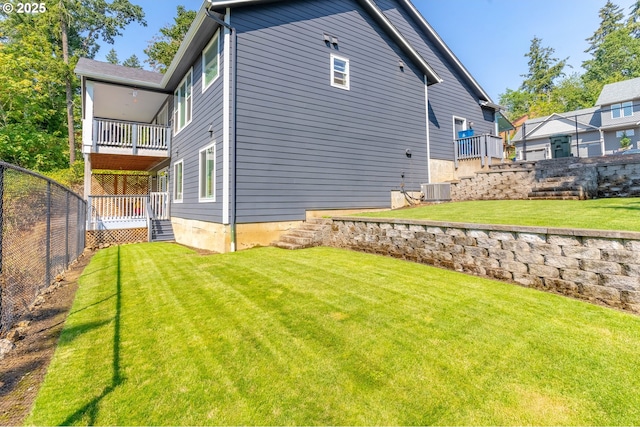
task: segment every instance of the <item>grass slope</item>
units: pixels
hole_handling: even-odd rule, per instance
[[[389,258],[328,248],[293,251],[264,248],[223,255],[202,256],[175,244],[154,243],[113,247],[97,253],[81,278],[79,291],[45,381],[27,423],[39,425],[407,425],[446,424],[627,425],[640,423],[640,318],[558,296]]]
[[[640,231],[640,222],[638,218],[640,211],[640,198],[613,198],[611,199],[574,200],[520,200],[498,201],[474,201],[437,204],[405,209],[359,214],[358,216],[381,218],[418,219],[442,221],[550,227],[635,231]]]

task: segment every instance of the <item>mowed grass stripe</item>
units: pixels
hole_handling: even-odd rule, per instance
[[[640,419],[640,384],[635,368],[640,365],[640,321],[638,317],[550,294],[389,258],[328,248],[293,251],[263,248],[230,254],[203,256],[177,245],[161,243],[120,246],[99,251],[85,271],[59,346],[28,424],[192,425],[443,424],[637,424]]]
[[[476,223],[547,227],[633,231],[640,231],[640,198],[610,198],[608,199],[574,200],[498,200],[451,202],[390,211],[375,212],[358,214],[357,216],[377,218],[391,218]]]

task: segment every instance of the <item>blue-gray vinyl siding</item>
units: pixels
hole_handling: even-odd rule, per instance
[[[495,134],[494,113],[479,106],[479,98],[455,66],[424,32],[420,28],[418,24],[396,0],[374,0],[378,6],[392,23],[431,66],[444,81],[429,87],[429,98],[430,150],[431,158],[443,160],[453,160],[454,152],[454,133],[453,116],[459,117],[473,123],[473,128],[476,134],[487,133]],[[487,38],[479,33],[477,49],[485,49],[487,66],[492,66],[491,51],[492,47]],[[463,30],[470,30],[468,24]]]
[[[612,104],[602,106],[601,113],[601,120],[602,126],[607,128],[612,127],[621,128],[627,126],[632,127],[640,121],[640,99],[632,100],[632,115],[627,117],[622,116],[617,118],[613,118],[612,113]]]
[[[576,135],[572,132],[563,132],[563,134],[568,134],[571,138],[571,152],[574,157],[592,157],[602,155],[602,152],[599,132],[595,129],[587,132],[582,131],[578,133],[578,142],[576,145]],[[527,155],[526,160],[531,161],[545,159],[545,153],[551,153],[550,135],[548,134],[540,137],[528,137],[526,145]],[[516,149],[518,153],[523,150],[524,145],[522,141],[516,142]]]
[[[202,93],[202,66],[201,53],[192,64],[193,70],[193,92],[192,121],[177,134],[173,136],[171,150],[171,215],[177,217],[186,219],[222,223],[223,145],[223,46],[223,36],[221,31],[220,38],[219,77]],[[199,202],[199,151],[213,143],[216,142],[216,197],[215,202]],[[173,165],[183,159],[183,203],[173,203]],[[210,42],[212,35],[195,42],[192,46],[200,52]],[[170,116],[173,112],[173,97],[171,97],[170,108]],[[213,134],[211,137],[208,128],[213,124]]]
[[[421,183],[427,182],[426,117],[424,77],[372,18],[353,0],[313,0],[302,2],[281,2],[257,7],[234,9],[230,20],[238,31],[237,148],[237,223],[296,220],[305,219],[305,210],[390,207],[390,190],[399,189],[404,178],[407,190],[418,190]],[[330,57],[332,53],[348,59],[350,68],[350,90],[332,87],[330,83]],[[338,37],[338,48],[324,44],[323,33]],[[399,66],[399,59],[405,63],[404,71]],[[411,150],[411,159],[406,156],[406,149]]]

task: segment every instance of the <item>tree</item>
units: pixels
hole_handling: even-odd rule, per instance
[[[128,67],[141,69],[143,67],[142,66],[138,58],[134,53],[132,56],[123,61],[122,65]]]
[[[531,41],[530,50],[525,56],[529,58],[528,64],[529,70],[527,74],[521,76],[525,78],[522,84],[521,89],[531,94],[539,96],[544,95],[548,95],[554,87],[554,81],[564,75],[564,70],[568,58],[561,60],[552,57],[555,50],[549,47],[543,47],[541,44],[542,40],[534,36]]]
[[[152,41],[144,52],[148,57],[147,61],[154,70],[165,73],[172,61],[183,39],[190,27],[196,15],[196,11],[188,10],[180,4],[177,8],[177,14],[174,18],[174,24],[165,26],[160,29],[160,36],[154,36]]]
[[[624,26],[623,20],[624,14],[621,8],[608,0],[606,4],[600,9],[599,14],[601,21],[599,28],[594,33],[592,36],[586,39],[590,46],[585,52],[592,52],[598,49],[608,35],[620,29]]]
[[[506,115],[511,119],[515,119],[529,113],[530,108],[533,102],[533,96],[529,93],[522,90],[514,90],[507,88],[505,93],[500,94],[499,103],[506,108]]]
[[[597,83],[592,87],[599,92],[604,84],[623,80],[636,77],[640,77],[640,39],[633,37],[627,28],[621,28],[607,35],[598,48],[592,52],[592,58],[582,63],[585,73],[583,77],[586,82]]]
[[[534,117],[552,109],[556,105],[552,101],[551,94],[555,87],[556,80],[564,75],[564,69],[568,58],[561,60],[553,57],[554,49],[549,47],[543,47],[541,38],[534,37],[531,41],[529,52],[523,56],[529,58],[527,74],[521,75],[525,78],[519,89],[514,91],[510,89],[500,96],[500,103],[507,107],[507,115],[511,118],[521,117],[526,114]]]
[[[78,82],[72,70],[80,56],[93,57],[99,48],[97,41],[101,38],[104,42],[111,43],[131,21],[146,25],[141,7],[132,5],[128,0],[113,0],[110,4],[105,0],[56,0],[46,3],[46,13],[25,15],[15,13],[7,15],[0,23],[1,31],[6,41],[12,43],[29,36],[31,32],[38,32],[44,35],[47,42],[40,47],[48,50],[47,54],[60,64],[59,70],[61,71],[63,80],[67,118],[67,131],[69,147],[69,159],[72,164],[75,159],[75,134],[74,99],[78,91]]]
[[[632,36],[636,38],[640,38],[640,0],[636,0],[636,1],[630,8],[630,14],[627,21],[627,26]]]
[[[65,70],[63,64],[50,54],[54,48],[46,32],[38,31],[31,19],[18,19],[7,29],[0,20],[0,32],[5,38],[0,43],[0,159],[31,169],[46,171],[64,166],[66,157],[65,128],[66,114],[65,110],[64,77]]]
[[[105,58],[107,61],[108,62],[112,64],[117,65],[119,64],[119,61],[118,56],[116,51],[112,48],[106,56]]]

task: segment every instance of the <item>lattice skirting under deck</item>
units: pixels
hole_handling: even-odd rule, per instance
[[[86,231],[86,247],[92,249],[98,248],[102,245],[107,245],[123,243],[129,243],[146,242],[148,238],[148,232],[147,228],[133,228],[129,229],[101,230]]]

